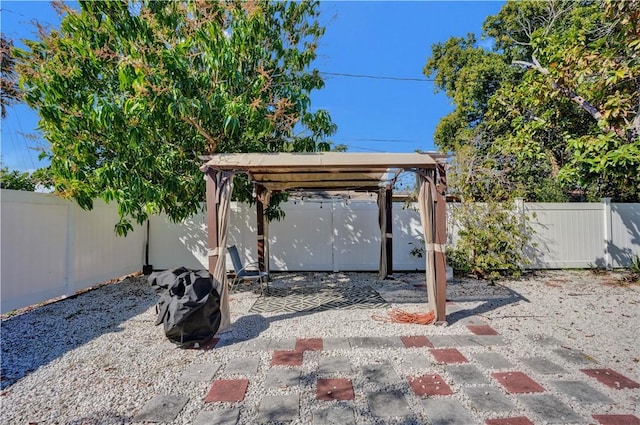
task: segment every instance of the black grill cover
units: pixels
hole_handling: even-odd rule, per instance
[[[192,270],[181,267],[165,271],[151,273],[148,278],[149,283],[161,294],[157,307],[158,315],[155,325],[163,323],[166,336],[171,341],[182,347],[192,347],[195,343],[204,344],[211,340],[219,328],[221,320],[220,303],[220,296],[214,286],[208,270]]]

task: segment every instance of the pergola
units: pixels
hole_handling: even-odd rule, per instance
[[[254,186],[257,203],[257,239],[259,268],[263,271],[268,270],[268,224],[264,216],[264,209],[268,204],[272,192],[301,190],[310,191],[341,190],[377,192],[381,233],[380,278],[389,277],[392,273],[392,187],[401,171],[410,171],[416,173],[419,189],[418,202],[425,243],[426,278],[429,308],[435,312],[436,323],[444,323],[446,319],[446,273],[445,269],[446,211],[445,191],[446,187],[445,156],[435,153],[356,153],[323,152],[319,153],[254,153],[220,154],[202,157],[205,162],[201,169],[206,174],[206,186],[209,271],[221,295],[222,329],[230,325],[230,316],[226,278],[226,251],[229,209],[233,185],[233,175],[244,172]]]

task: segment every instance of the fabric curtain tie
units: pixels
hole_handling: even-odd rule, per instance
[[[219,248],[214,248],[212,249],[208,249],[207,252],[208,257],[215,256],[219,256]]]

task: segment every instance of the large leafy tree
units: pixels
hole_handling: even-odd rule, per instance
[[[309,1],[297,2],[197,2],[193,1],[163,2],[145,1],[80,1],[80,11],[58,6],[65,15],[59,30],[48,32],[40,30],[40,40],[27,42],[28,50],[19,52],[18,67],[26,102],[39,111],[41,128],[51,147],[51,170],[58,193],[75,198],[82,207],[91,208],[93,199],[99,197],[118,203],[120,216],[116,231],[122,235],[132,228],[131,221],[143,222],[151,212],[165,212],[172,220],[181,220],[197,211],[204,196],[203,176],[199,170],[199,155],[224,152],[262,152],[327,150],[330,146],[326,140],[336,129],[325,110],[310,111],[310,92],[323,86],[319,73],[309,69],[319,40],[325,29],[318,24],[318,3]],[[251,194],[245,179],[238,196],[245,199]]]
[[[12,54],[13,43],[11,39],[6,38],[4,34],[0,34],[0,112],[1,118],[6,118],[7,107],[15,103],[20,100],[21,96],[17,80],[17,76],[15,70],[15,59]]]
[[[514,195],[540,201],[563,200],[577,195],[585,200],[608,196],[620,201],[639,201],[640,194],[640,1],[606,1],[534,1],[508,2],[497,15],[486,18],[483,36],[491,37],[495,43],[491,51],[480,48],[473,35],[464,39],[454,38],[436,46],[424,69],[427,76],[435,75],[437,89],[445,91],[455,104],[456,110],[441,120],[435,135],[437,145],[461,156],[456,160],[460,194],[471,199],[503,198]],[[467,174],[480,169],[478,175],[491,178],[474,178]]]

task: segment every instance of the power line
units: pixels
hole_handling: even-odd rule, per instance
[[[325,72],[318,72],[322,75],[343,77],[356,78],[361,78],[383,80],[403,81],[424,82],[432,82],[436,79],[423,79],[419,78],[399,77],[383,76],[379,76],[360,74],[341,73]]]

